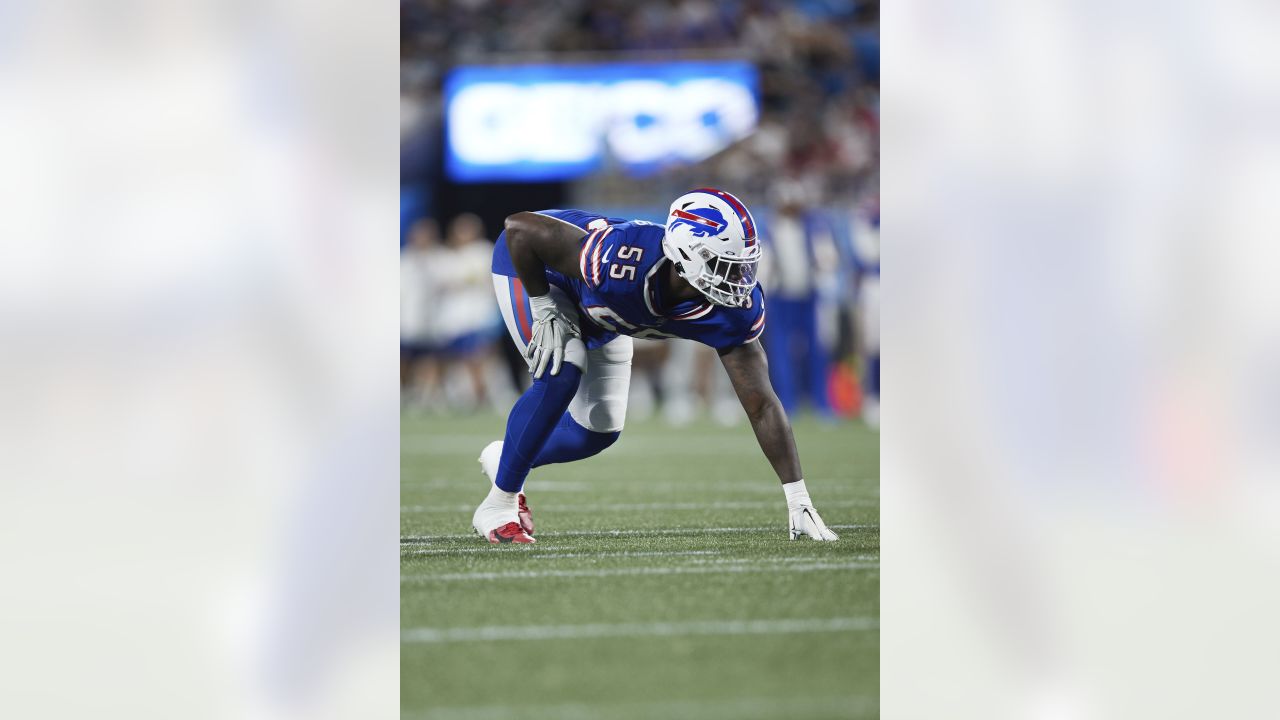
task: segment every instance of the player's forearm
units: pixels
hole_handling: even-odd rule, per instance
[[[763,402],[756,408],[748,409],[748,415],[754,432],[760,446],[782,483],[789,483],[801,480],[803,476],[791,427],[781,404],[775,396]]]
[[[506,218],[505,229],[508,252],[519,278],[530,296],[540,296],[549,293],[549,286],[546,279],[546,263],[539,254],[538,247],[542,239],[539,229],[520,219],[519,214]]]

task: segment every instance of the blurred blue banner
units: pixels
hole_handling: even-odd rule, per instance
[[[454,181],[523,180],[536,181],[570,179],[601,167],[607,159],[638,175],[668,164],[692,163],[706,158],[751,133],[758,119],[758,81],[754,65],[739,61],[620,63],[581,65],[470,66],[455,68],[445,80],[446,126],[446,169]]]

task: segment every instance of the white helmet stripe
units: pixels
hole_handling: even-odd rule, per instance
[[[684,211],[680,209],[673,209],[670,215],[718,230],[723,227],[723,224],[712,219]]]

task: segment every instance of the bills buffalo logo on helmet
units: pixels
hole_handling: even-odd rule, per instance
[[[701,237],[710,237],[717,236],[727,227],[727,223],[723,215],[713,207],[695,207],[692,211],[681,209],[676,209],[671,212],[674,219],[670,221],[669,228],[681,225],[688,225],[693,235]],[[686,204],[686,208],[692,203]]]

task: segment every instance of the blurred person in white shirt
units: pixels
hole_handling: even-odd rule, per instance
[[[438,293],[433,313],[436,337],[434,353],[440,361],[445,393],[451,405],[469,410],[493,401],[490,385],[495,345],[503,326],[492,288],[491,269],[493,246],[486,238],[482,221],[475,214],[463,213],[449,223],[444,243],[433,255],[432,270]],[[465,376],[468,382],[464,384],[454,381]]]
[[[433,218],[421,218],[414,223],[409,232],[408,243],[402,251],[400,259],[400,326],[401,348],[401,387],[404,401],[409,404],[426,404],[431,390],[438,382],[439,369],[432,356],[432,350],[437,341],[439,330],[434,311],[440,290],[433,266],[433,257],[440,248],[439,225]]]

